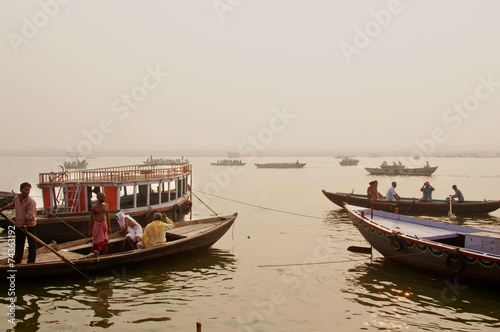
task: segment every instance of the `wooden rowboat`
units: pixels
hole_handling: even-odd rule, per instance
[[[291,163],[267,163],[263,164],[257,163],[253,164],[258,168],[301,168],[305,166],[307,164],[305,163],[299,163],[298,159],[295,163],[289,162]]]
[[[496,232],[421,219],[345,204],[344,206],[357,229],[370,245],[385,257],[397,262],[423,269],[437,272],[447,276],[458,276],[462,278],[497,284],[500,280],[500,232]]]
[[[438,166],[432,167],[427,164],[426,166],[418,168],[408,168],[401,163],[397,164],[395,163],[392,165],[383,164],[378,168],[373,168],[367,167],[364,169],[370,173],[370,174],[375,175],[388,175],[395,176],[399,175],[414,176],[429,176],[437,170]]]
[[[0,275],[3,280],[7,280],[6,277],[13,275],[15,279],[22,278],[34,278],[72,274],[78,276],[78,270],[84,273],[103,271],[109,272],[113,269],[118,269],[161,261],[175,257],[188,254],[209,248],[225,234],[237,218],[237,213],[229,216],[187,221],[176,223],[176,227],[167,232],[166,243],[152,248],[131,250],[121,251],[125,237],[116,236],[110,238],[108,254],[97,256],[91,253],[92,245],[89,238],[58,244],[50,245],[74,265],[74,269],[47,248],[37,249],[36,263],[26,263],[27,254],[20,264],[13,265],[11,258],[0,260]]]
[[[367,199],[366,195],[341,193],[334,193],[323,190],[323,194],[331,201],[340,207],[345,203],[365,207],[371,207],[373,202],[373,208],[378,210],[394,212],[397,207],[400,214],[425,215],[447,215],[450,210],[450,202],[445,200],[434,200],[430,202],[420,202],[415,198],[403,198],[399,201],[371,200]],[[489,213],[500,208],[500,200],[485,200],[483,201],[467,201],[460,203],[452,200],[452,212],[457,215]]]

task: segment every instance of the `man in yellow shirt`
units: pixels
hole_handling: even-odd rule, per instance
[[[166,243],[166,232],[171,229],[175,226],[173,222],[168,218],[167,218],[165,214],[155,213],[153,217],[153,221],[146,226],[143,233],[141,247],[144,248],[148,248],[160,245]],[[163,218],[166,222],[162,221]]]

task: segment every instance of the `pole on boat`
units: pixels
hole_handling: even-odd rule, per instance
[[[449,210],[448,214],[448,218],[453,219],[457,217],[452,213],[452,195],[449,195],[450,210]]]
[[[72,229],[76,232],[80,234],[83,238],[86,238],[87,236],[80,232],[69,224],[62,219],[58,217],[58,216],[51,212],[48,212],[49,215],[51,215],[57,219],[62,222],[66,225]]]
[[[67,264],[75,270],[84,276],[92,283],[94,283],[94,280],[89,277],[75,267],[74,264],[65,257],[48,245],[33,234],[28,231],[21,228],[10,218],[1,212],[0,213],[1,217],[2,216],[13,225],[17,228],[24,232],[27,235],[32,238],[38,243],[42,245],[58,256],[60,258]]]
[[[196,325],[196,330],[197,332],[201,332],[202,331],[201,328],[202,327],[201,322],[197,322]]]

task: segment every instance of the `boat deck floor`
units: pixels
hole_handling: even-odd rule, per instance
[[[168,231],[167,234],[173,234],[180,237],[191,237],[205,232],[210,229],[219,225],[222,221],[220,222],[201,223],[186,225],[187,226],[176,227]]]
[[[430,225],[424,225],[406,221],[402,220],[396,220],[391,218],[387,218],[382,216],[374,216],[373,222],[386,227],[392,230],[396,230],[403,234],[421,239],[433,240],[434,241],[447,238],[451,238],[458,237],[464,233],[444,228],[434,227]]]

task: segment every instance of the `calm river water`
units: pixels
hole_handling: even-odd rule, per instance
[[[347,214],[324,197],[321,190],[364,193],[370,180],[379,179],[379,191],[384,194],[393,180],[398,181],[397,192],[404,197],[420,197],[420,187],[426,179],[435,187],[434,198],[443,198],[452,193],[451,186],[456,183],[469,200],[500,199],[500,158],[428,158],[429,164],[440,166],[432,177],[375,177],[368,174],[363,167],[376,167],[384,160],[405,162],[403,158],[360,158],[359,166],[342,168],[334,158],[300,157],[299,162],[308,162],[304,169],[256,169],[254,162],[294,162],[296,158],[254,158],[241,168],[226,168],[209,165],[221,157],[205,158],[190,158],[194,169],[193,191],[202,201],[219,214],[239,213],[234,227],[208,251],[150,266],[138,268],[128,267],[92,275],[98,282],[93,286],[81,277],[45,280],[16,281],[16,325],[7,322],[8,284],[2,282],[0,329],[11,331],[196,331],[196,322],[202,323],[202,331],[422,331],[478,331],[497,330],[500,326],[500,290],[472,284],[465,285],[453,280],[386,261],[376,251],[372,259],[366,254],[353,253],[346,250],[351,245],[368,246],[349,220]],[[64,162],[62,158],[16,157],[1,157],[0,162],[1,191],[18,190],[21,182],[28,181],[36,186],[39,172],[50,172],[55,164]],[[89,168],[141,164],[145,157],[101,157],[89,160]],[[454,223],[500,230],[500,210],[480,218],[457,218]],[[195,219],[208,216],[212,213],[195,197],[193,210]],[[6,256],[6,233],[0,233],[0,254]],[[35,186],[31,191],[41,207],[40,191]]]

